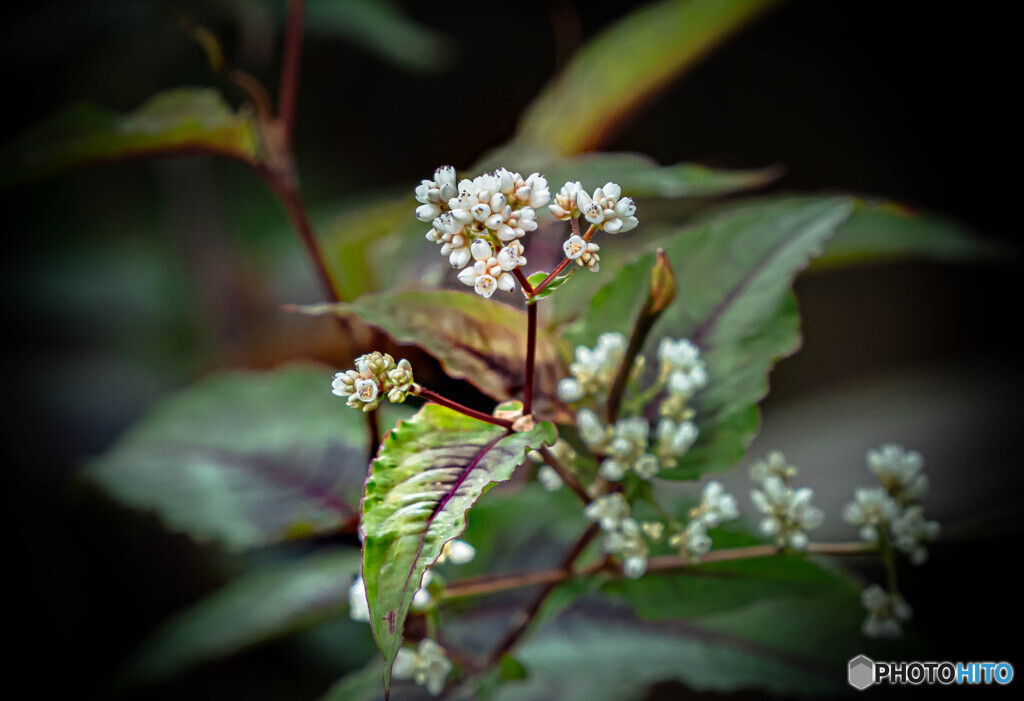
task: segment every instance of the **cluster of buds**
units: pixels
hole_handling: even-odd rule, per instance
[[[795,467],[788,466],[784,455],[777,451],[770,453],[767,460],[752,466],[750,477],[762,487],[751,491],[751,501],[763,517],[758,526],[764,536],[774,537],[778,546],[799,551],[806,549],[809,540],[806,532],[818,527],[824,522],[824,511],[812,504],[813,492],[810,488],[793,489],[787,485],[797,471]]]
[[[604,333],[599,336],[595,347],[577,346],[575,350],[575,361],[569,364],[570,377],[560,380],[556,389],[558,397],[563,401],[571,403],[582,401],[586,398],[607,394],[617,374],[622,363],[627,345],[627,340],[622,333]]]
[[[588,194],[579,182],[570,181],[566,183],[556,195],[555,200],[549,207],[549,211],[559,220],[573,219],[581,215],[595,227],[611,234],[622,233],[633,229],[639,224],[635,215],[636,207],[631,197],[622,197],[621,187],[615,183],[610,182],[595,190],[593,195]]]
[[[668,542],[670,546],[679,550],[680,554],[695,558],[710,551],[712,540],[706,531],[710,528],[714,528],[722,523],[737,519],[740,514],[735,498],[724,491],[723,485],[716,481],[711,481],[704,487],[699,505],[690,511],[690,519],[685,529],[672,535]]]
[[[613,493],[596,499],[584,508],[584,514],[587,519],[598,524],[604,534],[602,544],[606,553],[621,557],[623,575],[630,579],[636,579],[642,576],[646,570],[649,554],[649,547],[644,537],[654,542],[660,539],[663,531],[663,524],[652,522],[641,523],[630,517],[630,507],[622,493]]]
[[[556,491],[562,487],[564,483],[558,473],[546,460],[543,454],[538,451],[530,451],[529,456],[530,460],[539,465],[537,476],[538,481],[546,491]],[[563,440],[558,440],[549,450],[556,460],[566,469],[573,470],[577,458],[577,454],[570,444]]]
[[[909,621],[912,616],[912,609],[898,592],[888,592],[879,585],[875,584],[869,586],[862,591],[861,598],[862,604],[869,614],[860,628],[865,636],[873,638],[896,638],[902,636],[902,623]]]
[[[411,363],[404,359],[396,362],[391,355],[375,351],[355,359],[355,370],[349,370],[335,374],[332,385],[333,394],[347,398],[348,406],[367,412],[375,410],[384,396],[396,403],[404,402],[414,385]]]
[[[453,666],[446,653],[445,649],[429,637],[421,640],[415,651],[408,647],[400,648],[394,662],[392,673],[393,678],[401,680],[413,680],[417,684],[425,687],[429,694],[436,696],[442,693]]]
[[[452,267],[462,269],[474,261],[469,273],[460,274],[460,279],[485,297],[491,296],[496,289],[514,290],[514,281],[508,272],[526,263],[522,239],[526,233],[537,229],[536,210],[550,202],[550,193],[546,179],[536,172],[525,178],[504,168],[478,176],[472,180],[466,179],[456,182],[455,168],[444,166],[435,171],[433,180],[423,180],[415,191],[416,200],[421,203],[415,213],[417,218],[433,225],[426,235],[427,239],[440,245],[442,255],[447,256]]]
[[[916,451],[905,451],[901,445],[887,444],[876,450],[868,451],[867,458],[869,470],[877,477],[882,486],[870,489],[864,488],[855,490],[855,499],[845,507],[844,518],[849,524],[858,527],[861,539],[869,543],[877,543],[887,538],[895,548],[907,555],[912,564],[919,565],[926,561],[928,554],[925,544],[936,539],[940,531],[940,524],[926,519],[920,500],[927,494],[928,478],[923,472],[924,460]]]
[[[685,421],[694,415],[689,403],[694,394],[707,385],[708,377],[704,362],[697,347],[687,339],[677,339],[663,338],[658,348],[659,368],[659,382],[664,383],[667,393],[659,409],[660,414],[678,421]]]

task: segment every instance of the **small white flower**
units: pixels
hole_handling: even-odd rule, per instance
[[[445,562],[450,562],[457,565],[466,564],[474,559],[476,552],[474,547],[465,541],[454,539],[449,541],[443,546],[442,551],[435,564],[441,564]]]
[[[867,451],[867,461],[869,468],[893,497],[902,503],[906,504],[918,502],[926,495],[929,484],[928,478],[923,472],[924,460],[920,453],[913,451],[906,451],[902,446],[895,444],[886,444],[875,450]]]
[[[668,544],[679,551],[681,555],[687,555],[692,558],[696,558],[709,552],[712,545],[712,539],[707,535],[705,523],[699,519],[694,519],[689,522],[685,530],[670,537]]]
[[[678,463],[678,459],[684,456],[695,442],[699,434],[699,428],[691,421],[684,421],[677,423],[670,418],[664,417],[659,421],[656,433],[658,442],[657,454],[663,465],[667,467],[673,467]]]
[[[598,337],[597,345],[593,349],[580,345],[575,350],[575,361],[568,366],[574,385],[566,384],[566,392],[568,396],[574,396],[578,399],[562,401],[578,401],[586,396],[608,392],[624,357],[627,342],[625,336],[619,333],[605,333]]]
[[[777,477],[772,476],[765,479],[762,486],[764,491],[751,490],[751,499],[758,510],[764,517],[758,526],[762,534],[768,536],[774,536],[779,547],[789,547],[795,550],[803,550],[808,544],[806,531],[819,527],[824,519],[824,512],[810,503],[814,493],[809,487],[795,490],[788,487]]]
[[[413,679],[419,686],[424,686],[431,695],[439,695],[444,689],[447,678],[452,669],[452,663],[448,658],[445,650],[432,639],[427,638],[420,641],[416,653],[404,647],[399,650],[392,668],[392,676],[396,679]]]
[[[509,291],[515,289],[515,281],[513,276],[508,272],[516,267],[519,258],[513,258],[512,254],[507,254],[501,259],[493,254],[493,247],[489,242],[483,239],[476,239],[470,248],[475,261],[474,265],[463,270],[458,276],[459,280],[468,286],[474,287],[475,291],[483,297],[488,298],[498,289]]]
[[[587,446],[596,452],[602,451],[606,445],[609,438],[609,432],[594,412],[585,408],[578,411],[576,415],[576,425],[581,438]]]
[[[447,208],[446,204],[449,199],[457,194],[457,189],[455,183],[455,170],[450,166],[442,166],[435,171],[433,180],[422,180],[420,185],[415,190],[415,199],[422,204],[415,210],[416,217],[422,221],[428,222],[436,218]]]
[[[427,234],[427,239],[435,242],[441,245],[441,254],[449,257],[449,262],[455,269],[463,268],[469,262],[471,257],[470,244],[471,238],[466,230],[465,224],[456,219],[452,212],[447,212],[433,220],[433,228]]]
[[[432,603],[432,598],[429,592],[428,587],[433,577],[433,573],[430,569],[426,569],[422,577],[420,587],[415,593],[412,603],[412,607],[420,609],[427,608]]]
[[[365,403],[371,402],[376,399],[379,393],[379,388],[375,380],[364,379],[366,380],[359,380],[355,382],[355,393],[358,399]]]
[[[869,543],[877,543],[880,535],[879,528],[885,526],[900,514],[899,504],[892,498],[884,488],[860,488],[855,491],[855,499],[844,508],[844,519],[851,525],[859,527],[862,540]]]
[[[563,485],[563,481],[556,471],[549,465],[544,464],[540,467],[537,474],[538,480],[546,491],[552,492],[560,489]]]
[[[556,389],[556,394],[561,401],[569,403],[575,402],[581,400],[585,396],[585,392],[579,383],[573,378],[563,378],[558,383]]]
[[[929,554],[923,544],[935,540],[939,535],[941,528],[938,522],[925,520],[923,507],[919,505],[913,505],[906,508],[903,513],[892,520],[890,526],[894,545],[901,551],[908,555],[910,562],[915,565],[922,565],[926,560]]]
[[[663,536],[665,528],[665,523],[654,521],[650,521],[641,523],[641,528],[644,534],[653,542],[659,541]]]
[[[563,245],[563,250],[567,258],[574,260],[578,259],[584,252],[586,248],[586,243],[580,235],[572,235]]]
[[[586,506],[583,511],[584,515],[588,520],[598,523],[603,531],[618,531],[623,520],[629,516],[630,511],[629,506],[622,494],[616,492],[596,499]]]
[[[580,256],[574,260],[579,266],[587,268],[591,272],[599,272],[599,268],[600,256],[596,253],[601,249],[595,242],[586,242],[586,245]]]
[[[912,616],[912,609],[898,592],[889,593],[879,585],[875,584],[863,589],[861,596],[862,604],[869,613],[862,626],[862,631],[865,636],[873,638],[897,638],[902,636],[902,623],[910,620]]]
[[[554,203],[549,205],[549,210],[556,219],[562,220],[566,220],[578,217],[580,213],[577,203],[577,197],[583,190],[581,182],[570,182],[565,183],[560,190],[555,196]]]
[[[357,577],[350,587],[349,596],[349,615],[352,620],[366,622],[370,622],[370,615],[367,598],[365,583],[362,577]]]
[[[597,188],[592,197],[584,191],[580,191],[577,195],[577,205],[579,210],[590,223],[611,234],[629,231],[637,226],[638,221],[635,215],[636,208],[632,198],[621,198],[621,189],[617,184],[609,182],[602,188]]]
[[[725,492],[723,486],[718,481],[711,481],[705,487],[702,494],[698,517],[708,528],[713,528],[724,522],[734,520],[739,517],[739,512],[735,497]]]
[[[768,477],[776,477],[784,482],[788,482],[795,477],[798,471],[796,467],[788,464],[784,454],[780,451],[770,451],[765,460],[753,463],[750,469],[750,475],[752,480],[759,483],[763,483]]]
[[[655,456],[648,454],[644,454],[637,458],[633,465],[633,470],[641,479],[649,480],[655,477],[659,472],[661,467],[659,461]]]

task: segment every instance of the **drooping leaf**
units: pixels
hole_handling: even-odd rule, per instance
[[[45,176],[74,167],[107,161],[180,153],[201,152],[213,153],[252,164],[258,162],[261,156],[260,140],[254,116],[244,109],[235,113],[216,89],[180,88],[156,95],[129,114],[119,114],[94,103],[86,102],[69,107],[44,121],[15,140],[0,153],[0,182],[7,183]]]
[[[305,306],[296,309],[308,314],[335,314],[342,317],[355,316],[387,333],[399,343],[415,344],[439,360],[449,376],[466,380],[496,400],[504,399],[522,389],[526,347],[527,320],[525,312],[492,299],[485,299],[476,294],[456,291],[418,291],[365,295],[352,303]],[[539,329],[536,359],[536,388],[546,397],[563,372],[556,338]]]
[[[821,257],[814,262],[813,267],[823,267],[908,258],[948,261],[978,260],[997,256],[1003,249],[964,226],[931,213],[915,211],[893,202],[875,202],[859,200],[851,217],[840,226]]]
[[[127,664],[124,676],[127,683],[151,682],[173,675],[199,663],[228,656],[242,650],[295,631],[307,625],[344,611],[348,605],[349,588],[361,565],[360,551],[353,549],[338,549],[318,553],[280,564],[263,567],[240,576],[206,599],[174,618],[143,645]]]
[[[331,369],[322,366],[297,365],[270,372],[227,372],[212,376],[164,401],[124,435],[111,450],[88,467],[86,475],[115,498],[132,507],[156,512],[168,527],[202,541],[214,541],[233,551],[353,526],[358,521],[358,504],[367,464],[367,442],[363,417],[330,392]],[[388,409],[394,418],[409,412],[399,405]]]
[[[665,0],[635,11],[586,44],[525,112],[518,129],[518,139],[560,154],[571,154],[591,150],[598,146],[646,100],[699,61],[724,40],[773,4],[772,0]]]
[[[427,404],[410,420],[401,422],[387,437],[372,467],[363,502],[364,561],[363,571],[374,635],[387,664],[385,686],[390,684],[390,667],[400,647],[405,619],[426,567],[437,559],[444,544],[459,535],[465,527],[467,511],[489,485],[509,479],[528,451],[554,442],[558,434],[550,423],[542,422],[528,432],[512,433],[437,405]]]
[[[688,338],[700,348],[710,378],[708,387],[699,391],[691,403],[701,435],[677,468],[660,473],[665,478],[691,479],[705,472],[728,469],[738,462],[758,429],[757,402],[767,393],[767,373],[778,359],[794,352],[799,345],[799,319],[790,286],[795,275],[820,253],[824,243],[853,210],[851,198],[796,198],[736,207],[701,225],[680,231],[675,237],[661,241],[678,279],[678,297],[655,324],[645,350],[652,361],[660,337]],[[587,312],[566,336],[576,344],[593,345],[600,332],[619,331],[628,337],[641,304],[648,294],[646,272],[655,263],[653,254],[622,268],[612,281],[595,295]]]
[[[306,24],[309,34],[349,39],[386,60],[404,69],[419,72],[440,70],[449,65],[453,57],[453,48],[447,39],[426,26],[415,22],[392,0],[376,0],[372,2],[357,0],[312,0],[307,3]]]

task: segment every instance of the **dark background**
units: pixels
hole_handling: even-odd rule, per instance
[[[1021,619],[1014,559],[1020,542],[1020,373],[1017,363],[1019,194],[1017,29],[991,5],[966,5],[947,12],[932,4],[806,0],[787,3],[728,43],[649,106],[605,148],[646,152],[663,164],[690,160],[729,168],[787,164],[778,190],[840,190],[883,195],[957,219],[1009,248],[1000,261],[983,264],[890,263],[805,275],[798,283],[806,338],[804,351],[774,371],[765,427],[772,428],[773,410],[933,369],[982,388],[964,408],[963,431],[946,455],[925,454],[955,467],[944,478],[955,521],[927,567],[904,573],[922,632],[950,659],[1017,659]],[[81,460],[98,453],[162,394],[217,366],[262,363],[298,352],[288,345],[251,352],[252,325],[274,315],[277,298],[254,291],[245,270],[204,270],[212,244],[223,254],[266,245],[294,270],[283,294],[292,302],[318,299],[292,240],[267,243],[265,234],[231,230],[250,209],[286,231],[284,219],[259,182],[233,165],[191,159],[179,164],[123,164],[0,191],[7,235],[4,253],[4,469],[1,475],[14,648],[13,676],[32,680],[26,698],[93,697],[105,689],[124,654],[166,617],[219,583],[204,563],[212,555],[179,536],[166,535],[151,517],[123,512],[73,479]],[[414,183],[443,161],[463,167],[513,134],[517,117],[573,48],[629,9],[628,3],[476,4],[472,23],[453,24],[431,4],[405,2],[407,14],[453,40],[452,63],[439,73],[414,73],[394,67],[348,41],[313,38],[306,46],[297,121],[297,159],[312,208],[376,188]],[[4,8],[0,64],[4,88],[4,137],[14,135],[68,102],[85,96],[127,111],[161,88],[215,84],[199,51],[176,28],[181,13],[209,22],[224,37],[228,56],[275,87],[278,37],[254,51],[234,25],[204,18],[201,3],[147,12],[128,2],[53,2]],[[199,671],[144,698],[312,698],[332,680],[282,643]],[[180,240],[176,202],[187,209],[206,195],[233,201],[218,228],[230,231],[215,243]],[[488,72],[495,48],[479,41],[479,27],[498,26],[512,16],[535,32],[515,31],[516,78]],[[439,115],[433,95],[456,93],[471,75],[488,91]],[[154,281],[152,261],[166,261],[179,278]],[[163,302],[146,302],[155,289]]]

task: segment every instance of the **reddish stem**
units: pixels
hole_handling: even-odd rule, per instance
[[[444,397],[422,386],[414,385],[413,393],[439,405],[449,408],[465,415],[506,429],[511,430],[513,423],[512,421],[495,417],[489,414],[472,409]]]
[[[528,297],[534,295],[534,289],[520,268],[518,267],[513,269],[513,274],[519,282],[522,288]]]
[[[560,262],[558,266],[539,283],[534,289],[534,295],[539,293],[547,287],[573,260],[567,257]],[[583,236],[584,242],[588,242],[597,230],[596,225],[591,225]],[[572,221],[574,235],[578,235],[578,224],[574,218]]]
[[[305,0],[289,0],[285,29],[282,64],[282,70],[279,90],[278,113],[284,123],[287,136],[290,142],[293,133],[297,102],[303,43]]]
[[[532,412],[532,408],[534,388],[535,359],[537,328],[537,304],[528,304],[527,308],[528,320],[528,329],[526,359],[523,414],[529,416]]]

